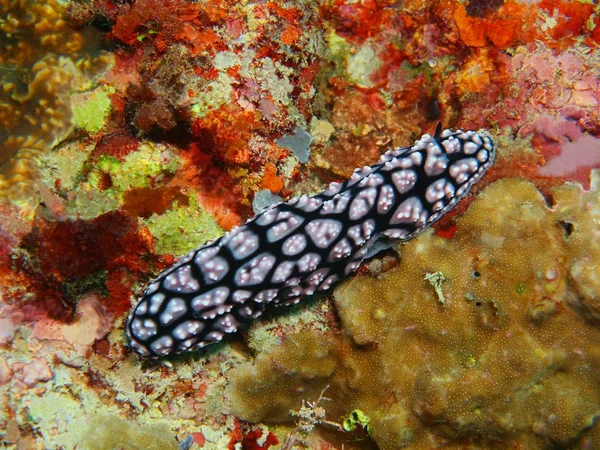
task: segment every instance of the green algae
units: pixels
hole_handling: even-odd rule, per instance
[[[92,191],[101,189],[100,184],[106,175],[110,176],[111,185],[101,191],[119,201],[120,201],[124,192],[132,188],[148,187],[160,176],[175,173],[181,164],[175,154],[167,145],[150,142],[142,142],[137,150],[126,155],[123,160],[110,155],[102,154],[94,161],[88,161],[85,166],[87,177],[79,186],[79,190]]]
[[[50,153],[46,154],[42,157],[41,172],[41,178],[43,183],[47,186],[54,186],[59,182],[62,189],[66,191],[72,190],[82,181],[82,173],[84,165],[90,154],[94,149],[94,145],[89,145],[79,146],[70,144],[62,146]]]
[[[108,296],[108,290],[106,284],[108,276],[108,270],[98,270],[81,279],[77,279],[64,282],[64,288],[65,294],[68,300],[74,302],[78,301],[82,296],[89,292],[95,292],[102,296]]]
[[[133,187],[147,187],[160,175],[175,173],[180,166],[180,162],[176,153],[164,144],[157,144],[150,142],[143,142],[136,151],[127,155],[124,162],[116,172],[112,180],[113,186],[116,191],[121,193]]]
[[[346,61],[350,54],[351,46],[345,39],[332,30],[326,35],[326,41],[330,55],[335,67],[336,72],[341,76],[345,78],[347,75]]]
[[[125,156],[122,160],[111,155],[103,154],[94,159],[89,158],[94,146],[83,146],[75,143],[66,145],[45,157],[42,172],[42,180],[46,186],[59,186],[59,192],[71,192],[63,204],[67,218],[91,219],[103,214],[120,208],[124,193],[131,189],[151,186],[164,177],[175,173],[181,165],[176,153],[167,145],[144,141],[137,150]],[[103,186],[107,178],[111,180],[109,187]]]
[[[355,409],[346,417],[342,420],[342,425],[345,431],[351,432],[356,430],[358,426],[364,428],[368,435],[371,435],[371,420],[363,411],[359,409]]]
[[[160,254],[182,255],[196,248],[210,240],[220,237],[224,232],[218,225],[212,216],[200,207],[194,195],[190,195],[188,206],[177,205],[161,215],[154,215],[143,221],[155,239],[155,251]]]
[[[104,126],[112,108],[109,94],[102,87],[88,93],[78,94],[73,95],[72,121],[73,125],[90,133],[96,133],[101,130]]]

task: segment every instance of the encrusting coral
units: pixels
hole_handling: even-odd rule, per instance
[[[66,20],[64,3],[56,0],[49,0],[42,3],[29,0],[5,0],[0,5],[0,15],[3,19],[0,23],[0,44],[3,50],[0,56],[0,65],[4,66],[23,67],[33,64],[48,54],[72,54],[78,52],[84,44],[84,39],[81,33],[73,31],[72,25]]]
[[[500,442],[518,442],[533,449],[548,446],[598,445],[594,424],[600,413],[600,353],[595,347],[600,331],[597,327],[600,288],[597,264],[599,253],[593,237],[598,229],[592,224],[600,211],[600,193],[596,180],[595,189],[584,193],[579,185],[569,184],[553,189],[554,208],[549,208],[541,194],[530,182],[506,178],[487,187],[458,221],[452,240],[429,232],[401,247],[401,265],[381,275],[354,278],[337,289],[334,300],[340,319],[340,334],[303,331],[284,337],[280,346],[270,353],[258,352],[255,362],[243,364],[231,374],[233,408],[239,416],[253,421],[285,419],[287,410],[298,409],[302,399],[315,399],[326,384],[331,386],[326,407],[331,421],[359,407],[371,420],[372,437],[380,448],[429,448],[435,444],[458,449],[466,441],[480,448],[494,448]],[[448,281],[441,285],[446,301],[441,305],[434,289],[423,276],[439,270]]]

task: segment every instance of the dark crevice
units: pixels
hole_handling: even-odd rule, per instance
[[[504,1],[502,0],[469,0],[465,7],[467,14],[472,17],[483,17],[487,16],[491,14],[497,10],[503,5]]]
[[[559,220],[558,223],[563,229],[565,234],[565,238],[567,238],[567,239],[571,236],[574,231],[574,226],[572,223],[561,220]]]

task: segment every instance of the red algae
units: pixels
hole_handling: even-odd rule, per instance
[[[123,268],[109,272],[105,284],[109,301],[104,301],[103,304],[109,314],[116,318],[121,316],[129,311],[131,302],[131,295],[134,290],[135,279],[127,269]],[[166,267],[174,261],[171,259],[167,258],[159,262],[161,263],[156,265]]]
[[[96,144],[94,149],[90,156],[91,159],[95,159],[102,155],[111,156],[123,161],[128,154],[137,150],[140,142],[139,139],[132,136],[124,130],[118,130],[113,133],[109,133],[102,136]]]
[[[100,271],[108,271],[111,282],[111,294],[116,292],[118,278],[128,286],[117,296],[111,295],[112,302],[119,303],[110,309],[121,314],[127,309],[128,296],[123,294],[129,291],[131,284],[131,277],[147,271],[152,266],[161,264],[150,256],[151,243],[137,230],[135,223],[123,213],[109,213],[90,221],[49,222],[40,218],[36,221],[32,230],[24,239],[22,244],[30,256],[20,258],[18,265],[22,275],[26,275],[27,281],[23,280],[31,293],[36,294],[32,300],[24,296],[19,302],[27,312],[30,319],[36,315],[35,310],[54,319],[61,321],[70,321],[74,312],[73,305],[65,298],[64,289],[67,284],[93,277],[102,277]],[[122,270],[126,270],[128,274],[125,278]]]
[[[122,264],[127,264],[130,269],[140,270],[131,260],[122,259],[122,255],[131,251],[144,253],[148,251],[147,244],[140,237],[130,238],[136,235],[136,227],[133,221],[121,213],[109,213],[90,221],[75,221],[51,223],[41,220],[36,223],[31,235],[26,240],[32,243],[31,251],[36,255],[39,262],[41,271],[47,276],[53,277],[62,282],[70,277],[84,277],[97,270],[105,268],[113,269]]]
[[[147,218],[154,214],[161,215],[176,202],[180,205],[187,206],[189,202],[188,197],[182,193],[180,188],[176,186],[169,186],[167,187],[149,187],[133,188],[125,192],[123,196],[122,210],[132,217],[140,217]]]
[[[341,0],[336,0],[331,3],[325,4],[323,12],[324,17],[331,21],[337,33],[342,36],[359,43],[372,36],[377,34],[380,30],[390,26],[394,2],[390,0],[369,0],[361,2],[352,3]]]
[[[264,437],[265,429],[260,429],[242,430],[240,421],[236,419],[234,423],[234,427],[227,445],[227,449],[231,450],[235,450],[236,448],[240,448],[244,450],[268,450],[270,447],[279,443],[278,438],[272,433],[267,431]]]
[[[252,134],[261,130],[262,124],[258,121],[255,112],[241,110],[237,107],[222,107],[203,118],[195,121],[192,126],[192,132],[198,139],[204,151],[211,153],[227,162],[239,164],[248,164],[252,161],[247,144]]]
[[[181,154],[187,163],[178,173],[178,179],[186,185],[196,186],[199,192],[198,199],[201,206],[211,213],[222,228],[228,230],[241,222],[241,218],[249,213],[248,208],[239,204],[238,200],[241,195],[241,186],[215,161],[215,157],[201,149],[206,146],[194,142]]]
[[[530,43],[535,39],[543,40],[551,47],[566,47],[571,39],[588,33],[586,25],[594,11],[594,5],[575,1],[548,0],[535,4],[525,4],[513,1],[505,2],[493,11],[489,10],[486,14],[468,14],[468,5],[459,5],[454,12],[454,19],[460,32],[461,37],[465,44],[474,47],[482,47],[491,43],[498,48],[503,49],[519,44]],[[556,23],[552,25],[548,33],[541,32],[538,25],[548,17],[556,17]]]
[[[577,1],[544,0],[539,3],[539,7],[543,9],[551,17],[556,17],[557,21],[551,31],[552,38],[557,42],[562,42],[563,45],[569,43],[565,38],[574,38],[580,35],[587,33],[586,24],[596,9],[594,4]]]
[[[161,40],[171,38],[168,36],[177,36],[181,31],[185,20],[192,20],[198,17],[199,12],[193,4],[178,0],[167,3],[157,0],[140,0],[122,8],[115,16],[116,20],[112,30],[112,35],[126,44],[134,44],[144,39],[149,34],[157,34],[157,46],[161,46]]]
[[[258,429],[259,430],[252,430],[245,434],[241,442],[242,449],[246,450],[266,450],[270,448],[270,447],[279,443],[278,439],[272,432],[268,432],[266,438],[263,438],[263,433],[264,435],[266,431]],[[262,441],[261,445],[258,441]]]

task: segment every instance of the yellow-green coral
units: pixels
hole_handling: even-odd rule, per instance
[[[94,159],[89,157],[94,147],[75,142],[63,146],[51,153],[42,157],[43,162],[42,179],[47,186],[61,185],[61,190],[71,192],[64,204],[66,216],[88,219],[119,208],[123,201],[123,196],[129,189],[148,186],[158,178],[169,175],[177,171],[180,163],[174,150],[167,145],[150,142],[142,142],[137,150],[127,155],[123,161],[113,156],[103,154]],[[102,181],[106,175],[111,178],[111,186],[103,188]]]
[[[133,187],[146,187],[156,177],[162,174],[174,173],[178,168],[180,164],[177,154],[173,149],[166,145],[149,142],[143,142],[136,151],[127,155],[123,164],[112,173],[113,188],[121,193]]]
[[[115,449],[128,450],[179,450],[179,444],[172,434],[168,424],[157,422],[151,425],[142,426],[115,415],[99,415],[91,419],[86,430],[82,434],[81,440],[77,447],[86,450],[111,450]]]
[[[217,224],[213,217],[201,208],[193,195],[191,195],[187,206],[179,205],[160,215],[154,215],[145,221],[150,231],[155,238],[155,251],[160,254],[182,255],[207,242],[222,235],[223,231]]]
[[[102,129],[109,114],[111,109],[111,104],[108,93],[102,89],[97,89],[93,91],[76,95],[73,96],[73,125],[92,133],[95,133]]]

